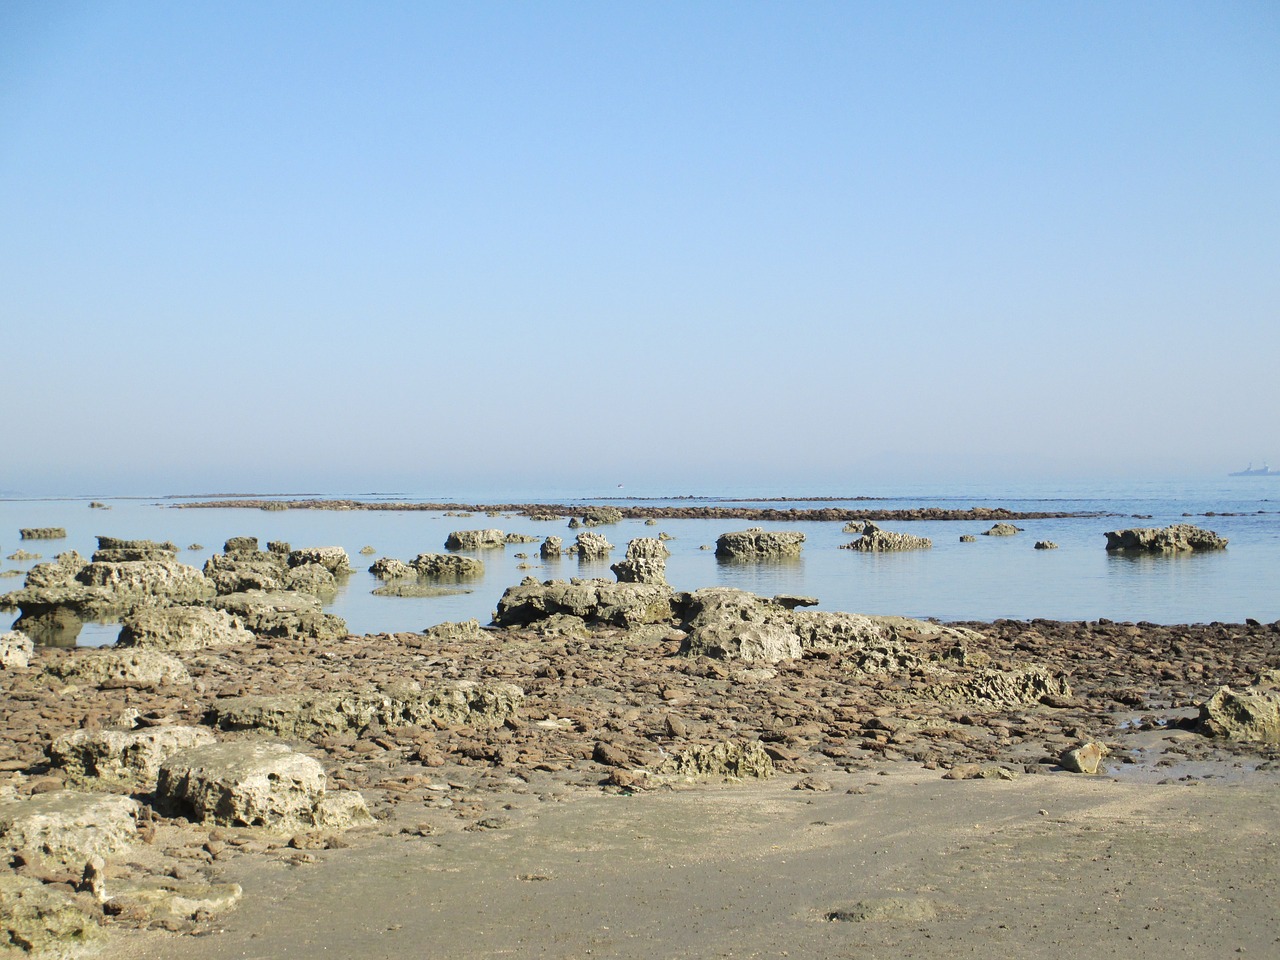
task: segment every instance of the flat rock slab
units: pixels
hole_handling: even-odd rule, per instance
[[[886,897],[862,900],[847,906],[830,911],[827,916],[828,920],[835,922],[919,922],[936,920],[938,916],[938,909],[932,901],[916,897]]]
[[[189,651],[221,646],[252,642],[255,638],[243,625],[241,621],[227,612],[206,607],[173,606],[141,609],[124,619],[116,646]]]
[[[110,858],[126,852],[136,839],[136,823],[141,804],[126,796],[64,790],[43,794],[27,799],[0,804],[0,847],[11,851],[34,850],[49,859],[78,872],[94,857]]]
[[[191,677],[183,664],[172,655],[150,650],[105,650],[89,648],[77,648],[46,664],[46,672],[68,683],[82,683],[100,686],[124,686],[142,688],[152,688],[166,685],[191,683]]]
[[[488,728],[498,727],[516,715],[524,694],[520,688],[507,683],[481,683],[474,681],[453,681],[423,686],[411,682],[392,690],[363,692],[349,691],[310,695],[251,696],[225,699],[216,705],[217,724],[224,729],[261,729],[289,739],[306,739],[318,733],[359,732],[375,721],[383,726],[430,725],[437,720],[452,725]]]

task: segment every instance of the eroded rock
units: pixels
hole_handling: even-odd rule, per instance
[[[1107,532],[1107,551],[1168,553],[1189,552],[1224,549],[1229,541],[1210,531],[1188,524],[1175,524],[1165,528],[1137,528]]]
[[[206,607],[170,606],[166,607],[143,607],[124,618],[116,646],[121,647],[134,647],[152,649],[187,651],[252,642],[254,637],[241,621],[225,611]]]
[[[749,528],[749,530],[722,534],[717,540],[715,551],[718,559],[742,562],[752,562],[766,560],[792,559],[800,556],[805,536],[802,532],[780,531],[765,532],[762,528]]]

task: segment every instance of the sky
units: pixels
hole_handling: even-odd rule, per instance
[[[0,4],[0,341],[4,361],[0,489],[31,494],[612,487],[712,494],[727,487],[854,494],[870,483],[1219,476],[1280,452],[1280,4],[1262,2],[558,2],[11,2]]]

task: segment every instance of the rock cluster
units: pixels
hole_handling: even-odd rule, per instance
[[[1165,528],[1137,528],[1106,532],[1108,551],[1171,553],[1225,549],[1229,541],[1212,531],[1205,530],[1190,524],[1175,524]]]

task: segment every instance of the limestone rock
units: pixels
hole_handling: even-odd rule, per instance
[[[161,598],[171,602],[190,602],[211,598],[215,593],[215,587],[197,569],[169,559],[155,560],[131,560],[116,562],[94,561],[78,572],[76,579],[87,586],[102,588],[118,598]]]
[[[1034,545],[1034,549],[1041,550],[1047,550],[1058,549],[1058,544],[1055,542],[1047,540],[1036,541]]]
[[[1102,762],[1109,754],[1108,749],[1102,744],[1095,742],[1086,742],[1077,745],[1065,751],[1060,759],[1060,765],[1067,771],[1091,775],[1099,773],[1102,769]]]
[[[607,506],[591,506],[586,508],[582,515],[581,521],[583,526],[589,527],[619,523],[623,518],[622,512],[618,508]]]
[[[428,628],[422,632],[424,636],[434,640],[457,640],[480,639],[484,637],[485,632],[478,620],[473,618],[466,621],[456,622],[443,622]]]
[[[336,576],[327,566],[314,562],[297,564],[289,568],[284,577],[284,589],[312,595],[323,601],[330,599],[337,594],[338,586]]]
[[[417,576],[438,581],[456,582],[477,579],[483,577],[485,568],[483,561],[472,557],[430,553],[420,553],[411,564]]]
[[[322,733],[358,733],[375,722],[385,727],[407,725],[431,725],[437,720],[447,724],[483,728],[498,727],[516,715],[525,693],[512,684],[469,681],[442,681],[425,685],[410,682],[384,691],[344,691],[316,694],[236,697],[218,701],[215,707],[218,726],[227,730],[250,729],[265,730],[283,738],[301,740]]]
[[[78,873],[94,856],[109,859],[125,853],[136,839],[138,813],[142,805],[128,796],[61,790],[37,795],[30,798],[0,804],[0,848],[11,851],[29,849]]]
[[[959,537],[959,542],[966,543],[971,543],[976,542],[976,536],[969,534],[964,534]]]
[[[34,651],[34,646],[31,640],[23,633],[19,631],[10,631],[0,634],[0,670],[11,670],[27,668]]]
[[[751,528],[745,531],[727,533],[720,536],[716,543],[716,557],[725,560],[745,562],[794,558],[800,556],[805,534],[798,532],[781,531],[767,532],[760,528]]]
[[[380,557],[367,570],[372,574],[383,581],[417,577],[417,571],[410,565],[396,558]]]
[[[76,575],[87,565],[87,561],[74,550],[58,554],[54,561],[37,565],[27,572],[25,587],[32,588],[63,587],[76,584]]]
[[[1026,666],[1007,670],[991,668],[978,670],[972,676],[952,682],[942,682],[929,687],[924,695],[940,701],[1003,707],[1069,700],[1073,694],[1065,676],[1053,674],[1039,666]]]
[[[857,540],[841,545],[841,549],[846,549],[863,552],[884,552],[901,551],[932,548],[931,539],[903,533],[888,531],[876,528],[863,533]]]
[[[544,559],[555,557],[560,557],[563,549],[563,542],[561,537],[550,535],[545,538],[540,548],[540,556]]]
[[[0,943],[7,947],[3,952],[33,956],[46,960],[76,960],[96,951],[103,934],[96,918],[69,894],[40,881],[0,871]]]
[[[674,591],[669,587],[657,584],[615,583],[602,579],[565,581],[549,580],[542,583],[531,580],[507,589],[498,602],[494,623],[500,626],[527,626],[557,615],[569,615],[586,621],[630,628],[648,623],[668,622],[673,616]]]
[[[1218,536],[1215,532],[1202,529],[1190,524],[1175,524],[1165,528],[1137,528],[1107,532],[1107,551],[1168,553],[1187,552],[1223,549],[1227,546],[1228,540]]]
[[[138,649],[118,649],[78,648],[46,663],[45,671],[65,682],[97,686],[132,687],[147,689],[172,684],[191,684],[191,678],[184,665],[174,657],[158,651]]]
[[[117,647],[135,647],[153,649],[186,651],[251,642],[255,639],[237,618],[224,611],[205,607],[172,606],[140,608],[125,618],[116,643]]]
[[[682,610],[687,635],[680,651],[686,655],[755,662],[775,663],[801,656],[801,642],[790,621],[790,612],[785,607],[747,592],[731,588],[706,588],[683,596]]]
[[[287,566],[294,568],[309,564],[318,564],[337,577],[354,572],[349,557],[344,548],[337,546],[326,546],[300,549],[290,552],[287,557]]]
[[[670,757],[658,767],[657,773],[696,779],[725,778],[770,778],[774,772],[773,762],[760,742],[723,741],[718,743],[692,746]]]
[[[346,623],[342,618],[322,612],[319,600],[312,596],[295,592],[250,590],[221,596],[212,601],[212,606],[235,616],[254,634],[268,637],[291,638],[339,639],[347,635]]]
[[[181,751],[215,742],[214,734],[208,728],[170,725],[130,730],[77,730],[56,739],[48,749],[51,763],[74,779],[99,778],[121,783],[149,784],[156,779],[162,761]]]
[[[39,539],[43,540],[52,539],[62,539],[67,536],[65,528],[59,527],[42,527],[38,528],[20,528],[20,539],[27,540]]]
[[[1280,689],[1260,677],[1264,682],[1241,691],[1233,691],[1229,686],[1222,686],[1206,701],[1199,706],[1199,729],[1207,735],[1237,741],[1268,743],[1280,743]]]
[[[172,560],[176,558],[177,546],[171,542],[163,542],[141,539],[125,539],[103,536],[98,536],[98,548],[91,558],[93,562],[113,563],[141,561],[157,561]]]
[[[205,919],[222,915],[234,909],[242,899],[243,891],[240,885],[235,883],[207,883],[196,880],[180,880],[169,877],[149,877],[144,879],[135,879],[113,882],[108,891],[111,895],[104,905],[109,914],[127,914],[135,919],[160,920],[170,919],[187,920]]]
[[[1013,536],[1022,531],[1023,528],[1018,527],[1012,523],[1002,522],[997,522],[988,530],[983,533],[984,536]]]
[[[313,824],[316,805],[326,792],[326,777],[319,762],[278,743],[250,742],[218,743],[183,751],[161,763],[156,790],[157,803],[196,821],[244,827],[259,826],[282,828]]]
[[[636,538],[629,542],[625,559],[610,566],[619,582],[665,584],[665,559],[671,554],[661,541],[655,538]]]
[[[204,565],[203,573],[215,586],[216,593],[221,596],[253,590],[268,591],[278,591],[284,589],[286,579],[287,565],[283,557],[276,553],[239,549],[210,557]],[[235,538],[227,542],[229,546],[251,540],[256,544],[256,538]]]
[[[575,550],[580,560],[605,559],[614,546],[605,537],[596,533],[587,532],[576,535]]]
[[[485,529],[481,530],[467,530],[451,532],[446,539],[445,548],[451,550],[471,550],[497,548],[504,547],[506,543],[503,531],[496,529]]]

